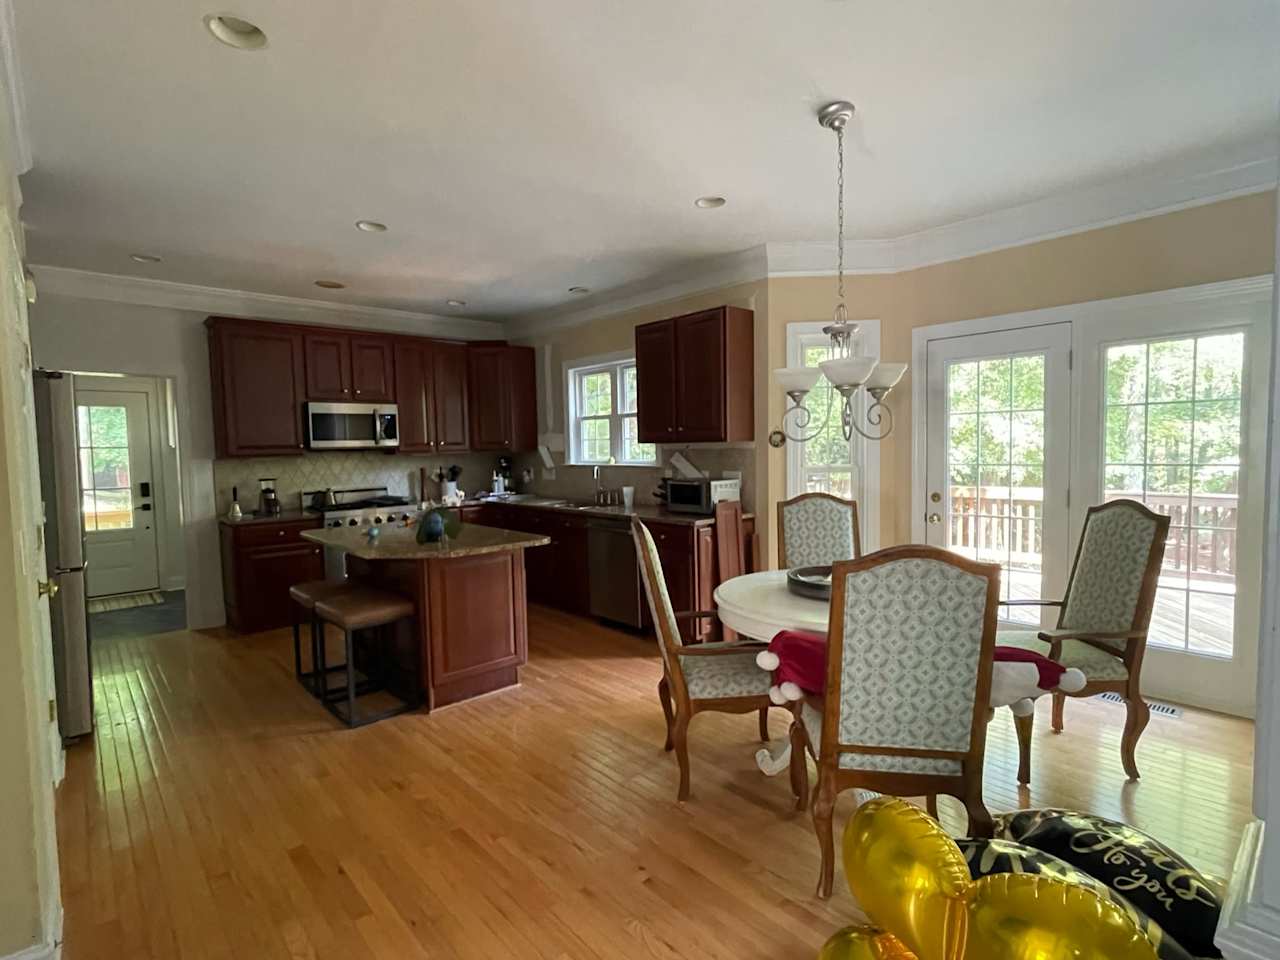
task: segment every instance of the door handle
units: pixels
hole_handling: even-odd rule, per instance
[[[928,515],[928,524],[938,524],[941,522],[941,518],[940,514],[936,513],[932,513]]]
[[[37,583],[38,596],[43,597],[48,597],[51,601],[57,594],[61,586],[55,580],[52,579],[48,580],[42,580]]]
[[[141,503],[137,509],[143,511],[152,511],[153,507],[151,503]]]
[[[139,496],[145,498],[151,497],[151,483],[144,481],[139,483]]]

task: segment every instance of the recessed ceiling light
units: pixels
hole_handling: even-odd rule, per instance
[[[344,289],[346,285],[340,282],[332,280],[316,280],[314,282],[316,286],[326,289],[338,290],[339,289]]]
[[[138,263],[149,264],[153,264],[162,262],[162,258],[158,256],[138,253],[130,254],[130,259]]]
[[[237,49],[253,51],[267,47],[267,38],[264,32],[254,24],[229,14],[209,14],[204,19],[204,25],[219,42]]]
[[[700,197],[696,200],[692,204],[700,210],[713,210],[717,207],[724,207],[724,197]]]
[[[590,292],[589,288],[581,286],[573,286],[567,289],[569,293],[577,295],[584,295]]]
[[[465,300],[455,299],[448,299],[446,302],[448,306],[457,308],[464,307],[468,304]]]
[[[355,224],[356,228],[364,232],[375,233],[386,232],[388,228],[385,223],[369,220],[358,220]]]

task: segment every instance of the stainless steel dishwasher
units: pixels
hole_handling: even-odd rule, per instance
[[[640,574],[638,561],[629,522],[594,520],[588,526],[589,589],[590,611],[593,616],[640,629],[647,629],[651,620]]]

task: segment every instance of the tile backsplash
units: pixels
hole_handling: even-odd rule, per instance
[[[497,455],[476,453],[431,456],[336,451],[307,453],[299,456],[216,460],[213,467],[218,514],[229,511],[233,487],[237,488],[243,510],[256,509],[260,478],[272,477],[284,508],[297,509],[302,491],[375,487],[386,487],[391,494],[419,499],[419,467],[427,467],[428,474],[453,464],[463,467],[458,486],[467,493],[489,489]],[[562,453],[555,453],[555,479],[546,478],[539,454],[529,453],[515,456],[516,490],[586,502],[593,500],[595,487],[591,466],[565,466]],[[749,445],[728,445],[703,448],[679,449],[697,467],[718,478],[726,471],[741,471],[744,509],[754,509],[754,449]],[[635,486],[637,504],[656,503],[653,493],[667,468],[617,467],[601,467],[601,483],[607,487]],[[438,499],[439,485],[428,478],[426,496]],[[534,478],[530,485],[518,484],[520,471],[530,469]],[[662,451],[664,464],[668,454],[679,448]]]

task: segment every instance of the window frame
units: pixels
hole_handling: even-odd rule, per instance
[[[635,419],[638,428],[638,410],[630,412],[621,412],[623,379],[626,369],[636,367],[634,352],[621,352],[604,356],[584,358],[565,364],[565,402],[566,466],[625,466],[655,468],[660,466],[661,459],[656,444],[652,444],[655,453],[651,460],[627,460],[622,455],[625,449],[625,421]],[[606,415],[586,415],[581,412],[582,382],[587,376],[607,371],[611,376],[611,412]],[[603,420],[609,422],[609,444],[610,454],[608,460],[589,460],[582,454],[581,425],[585,420]]]

